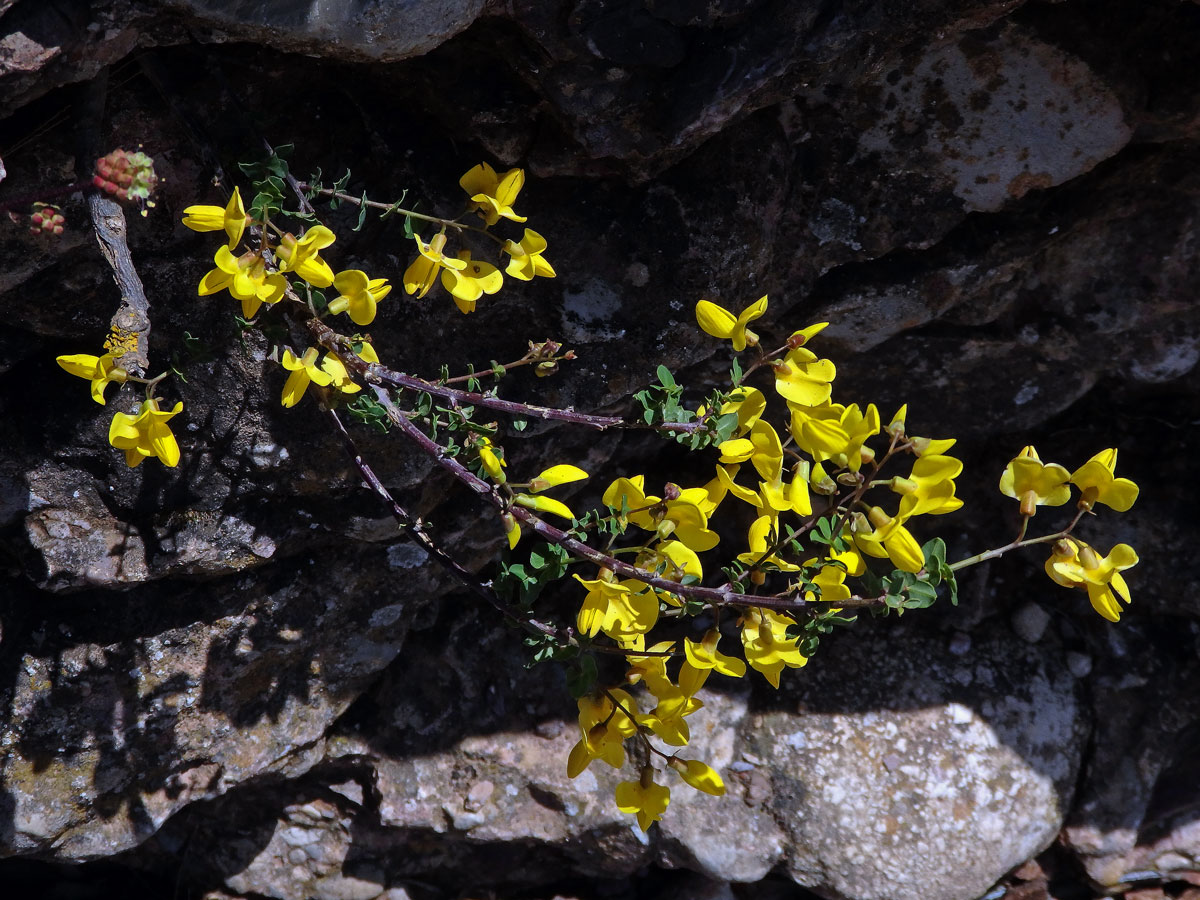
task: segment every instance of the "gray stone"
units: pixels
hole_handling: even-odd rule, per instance
[[[852,655],[829,653],[781,692],[780,711],[759,713],[747,726],[747,743],[766,762],[772,786],[767,805],[784,829],[790,845],[786,865],[794,880],[823,894],[871,900],[974,900],[1010,869],[1052,843],[1070,803],[1086,735],[1086,715],[1076,700],[1073,678],[1027,644],[996,638],[978,642],[968,657],[948,655],[941,641],[892,634],[858,641]],[[944,877],[945,860],[956,860],[953,879]]]

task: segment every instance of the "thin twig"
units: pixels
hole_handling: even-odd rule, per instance
[[[351,372],[371,384],[412,390],[444,398],[465,405],[477,406],[522,417],[569,422],[603,431],[609,429],[649,429],[690,434],[705,431],[708,427],[707,421],[702,419],[684,423],[657,423],[652,425],[644,422],[627,420],[619,417],[585,414],[574,410],[544,407],[504,400],[491,395],[460,390],[395,371],[379,364],[365,362],[353,352],[351,340],[335,331],[318,319],[310,319],[306,324],[317,343],[335,352]]]
[[[653,587],[687,599],[700,601],[717,606],[749,606],[810,614],[832,607],[829,603],[736,593],[729,583],[716,588],[682,584],[665,578],[654,572],[631,565],[586,544],[548,523],[524,507],[509,504],[493,486],[476,476],[454,458],[446,455],[444,448],[426,435],[395,405],[386,388],[373,384],[373,391],[395,425],[422,450],[469,488],[501,510],[509,513],[546,540],[562,547],[577,558],[592,562],[621,576],[634,579]],[[866,598],[855,596],[832,604],[844,608],[861,608],[880,605],[883,598]]]
[[[519,616],[506,606],[490,585],[483,583],[432,539],[420,519],[412,516],[392,496],[362,456],[335,410],[326,409],[341,438],[345,449],[368,487],[386,504],[403,533],[415,541],[427,554],[449,570],[462,584],[489,603],[513,623],[532,631],[553,637],[565,643],[572,643],[571,636],[559,629],[528,616]]]

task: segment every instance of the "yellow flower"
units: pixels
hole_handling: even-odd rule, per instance
[[[127,380],[128,373],[122,368],[116,365],[113,354],[107,353],[100,357],[84,354],[64,355],[56,358],[56,362],[68,373],[91,381],[90,395],[98,404],[105,405],[104,390],[110,382],[123,383]]]
[[[891,480],[891,489],[901,495],[899,516],[904,519],[917,515],[928,514],[935,515],[949,513],[961,508],[963,502],[955,496],[955,484],[953,480],[962,470],[962,462],[956,458],[939,455],[926,455],[915,459],[909,478],[896,477]]]
[[[249,319],[256,314],[262,303],[273,304],[282,299],[287,288],[287,282],[283,275],[267,272],[263,256],[257,251],[248,252],[239,257],[234,257],[228,246],[222,246],[216,253],[214,259],[216,268],[208,272],[200,282],[198,292],[199,296],[207,296],[227,288],[231,295],[241,301],[244,318]]]
[[[302,357],[296,357],[290,349],[285,349],[281,363],[291,373],[286,381],[282,396],[282,405],[286,408],[294,407],[303,397],[310,383],[315,383],[320,386],[329,386],[335,377],[315,364],[320,351],[316,348],[308,348]]]
[[[371,324],[375,318],[377,302],[387,296],[391,289],[386,278],[368,279],[367,275],[360,270],[345,270],[334,277],[333,285],[339,292],[339,296],[329,303],[328,309],[330,313],[337,314],[346,311],[353,322],[361,327]]]
[[[568,761],[568,776],[573,779],[583,772],[593,760],[598,759],[615,768],[622,768],[625,760],[623,741],[637,732],[637,724],[631,717],[638,715],[638,708],[634,699],[624,690],[612,689],[602,694],[585,696],[578,699],[578,721],[582,737],[569,754]]]
[[[855,514],[858,527],[854,537],[856,547],[862,552],[877,558],[888,558],[896,568],[906,572],[918,573],[924,565],[925,560],[921,546],[904,525],[904,516],[890,517],[880,507],[870,507],[867,518],[873,527],[871,531],[866,530],[867,525],[860,512]]]
[[[676,499],[667,501],[644,494],[644,476],[638,475],[631,479],[619,478],[612,483],[601,499],[609,507],[619,512],[624,507],[628,514],[627,521],[644,530],[656,532],[660,538],[673,537],[694,551],[701,552],[714,548],[720,537],[708,528],[708,519],[701,508],[701,492],[697,490],[681,491]]]
[[[630,580],[617,582],[604,577],[593,580],[585,580],[576,573],[575,578],[589,590],[577,617],[577,627],[590,636],[602,632],[617,640],[649,632],[657,622],[659,611],[659,602],[657,596],[638,582]]]
[[[698,760],[688,760],[672,756],[667,762],[668,766],[678,773],[685,782],[695,789],[714,796],[723,796],[725,792],[725,786],[720,776],[713,768]]]
[[[798,638],[787,638],[787,629],[796,623],[791,619],[767,609],[749,608],[743,616],[741,635],[745,657],[750,666],[763,674],[774,688],[778,688],[780,673],[784,667],[796,668],[805,666],[808,660],[797,648]]]
[[[520,280],[530,281],[535,276],[556,277],[555,269],[540,255],[548,248],[545,239],[538,233],[526,228],[522,239],[519,243],[508,239],[502,249],[512,257],[506,268],[506,273]]]
[[[1104,618],[1113,622],[1119,621],[1121,608],[1118,597],[1128,604],[1131,600],[1128,588],[1120,572],[1137,564],[1139,560],[1135,551],[1128,544],[1116,544],[1106,557],[1101,557],[1089,545],[1068,536],[1056,542],[1044,568],[1051,579],[1062,586],[1085,588],[1094,609]]]
[[[1118,449],[1110,448],[1097,454],[1071,475],[1070,481],[1081,489],[1082,495],[1078,502],[1080,507],[1090,510],[1096,502],[1106,505],[1118,512],[1127,511],[1137,499],[1139,492],[1138,486],[1132,480],[1114,477]]]
[[[721,453],[720,462],[728,464],[750,461],[762,478],[770,482],[778,482],[782,474],[783,451],[779,435],[768,422],[758,419],[750,430],[748,437],[732,439],[721,443],[718,448]]]
[[[645,833],[653,823],[660,820],[669,803],[670,791],[666,786],[655,783],[653,779],[654,770],[648,766],[643,768],[640,780],[636,782],[621,782],[616,786],[615,797],[618,808],[621,812],[636,815],[639,826]]]
[[[483,294],[495,294],[503,285],[503,276],[495,266],[489,263],[472,260],[470,250],[461,250],[457,255],[462,267],[445,268],[441,275],[441,280],[444,288],[451,293],[458,308],[465,314],[474,311],[477,299]]]
[[[321,364],[321,369],[332,377],[331,386],[344,393],[355,393],[360,391],[361,387],[354,382],[341,360],[331,354],[326,354]]]
[[[557,485],[588,479],[588,473],[578,467],[567,464],[559,464],[544,470],[529,482],[529,490],[534,493],[539,493]]]
[[[245,227],[249,221],[241,199],[239,189],[235,186],[231,199],[225,208],[207,205],[194,205],[185,209],[182,223],[190,229],[200,232],[217,231],[223,230],[227,233],[229,247],[234,248],[239,244]]]
[[[748,543],[749,551],[738,555],[738,561],[751,566],[764,563],[786,572],[798,571],[800,567],[773,554],[766,555],[769,547],[768,539],[772,533],[778,531],[778,520],[776,516],[769,514],[757,517],[750,527],[748,534]]]
[[[759,300],[748,306],[737,316],[726,309],[710,301],[702,300],[697,303],[695,310],[697,321],[703,331],[717,338],[731,340],[734,351],[741,352],[748,346],[758,346],[758,336],[747,328],[748,323],[760,317],[765,313],[769,298],[765,295]]]
[[[480,462],[484,470],[497,485],[506,483],[506,477],[503,468],[506,464],[502,457],[495,452],[493,444],[489,438],[482,436],[477,436],[475,446],[480,458]]]
[[[444,252],[447,239],[445,233],[437,233],[427,244],[417,235],[413,234],[420,254],[406,270],[402,278],[405,290],[409,294],[417,293],[417,299],[424,298],[437,278],[438,273],[443,267],[460,270],[466,268],[466,262],[446,256]]]
[[[132,468],[138,466],[146,457],[157,457],[167,467],[176,467],[181,457],[177,441],[166,423],[183,409],[183,404],[179,401],[170,412],[160,411],[157,399],[151,398],[143,402],[136,416],[117,412],[110,425],[109,441],[112,446],[125,451],[127,465]]]
[[[832,361],[818,358],[816,354],[802,346],[789,351],[782,362],[773,365],[776,391],[790,403],[805,407],[816,407],[829,401],[832,390],[831,383],[836,375],[836,369]]]
[[[1069,474],[1065,468],[1057,464],[1045,464],[1041,462],[1033,445],[1027,445],[1006,467],[1000,479],[999,489],[1002,494],[1019,500],[1021,516],[1033,516],[1040,505],[1057,506],[1065,504],[1070,498]]]
[[[696,669],[714,670],[728,676],[739,678],[745,676],[746,666],[743,660],[719,652],[717,648],[721,635],[716,629],[710,629],[704,636],[701,642],[695,642],[688,639],[684,640],[685,653],[688,663]]]
[[[321,225],[310,228],[299,240],[289,233],[284,235],[276,249],[280,271],[292,271],[314,287],[325,288],[333,284],[334,276],[332,269],[319,255],[319,251],[332,244],[337,238],[330,229]]]
[[[514,498],[514,503],[539,512],[549,513],[570,520],[574,519],[573,513],[565,504],[552,498],[539,495],[518,494]]]
[[[478,210],[488,226],[495,224],[501,216],[517,222],[526,222],[526,217],[518,216],[511,207],[524,184],[525,175],[522,169],[513,168],[500,177],[491,166],[485,162],[469,170],[460,180],[460,184],[470,197],[473,202],[470,208]]]

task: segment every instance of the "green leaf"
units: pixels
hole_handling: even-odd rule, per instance
[[[360,231],[364,224],[368,212],[367,199],[367,193],[364,191],[361,197],[361,201],[356,225],[351,230],[355,232]]]
[[[672,374],[668,368],[664,365],[657,366],[657,376],[662,385],[669,390],[675,389],[677,387]]]

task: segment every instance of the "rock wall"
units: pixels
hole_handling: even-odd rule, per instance
[[[1200,315],[1196,307],[1200,5],[1172,0],[828,2],[778,0],[356,3],[0,1],[0,203],[70,179],[93,79],[107,77],[104,146],[144,144],[166,181],[148,218],[131,217],[129,243],[152,305],[151,355],[161,364],[188,332],[211,341],[215,357],[189,379],[181,467],[128,469],[106,443],[108,419],[52,361],[96,346],[120,299],[75,203],[57,242],[0,222],[0,289],[10,325],[0,335],[0,629],[0,877],[67,878],[45,863],[108,863],[199,895],[384,899],[495,895],[798,897],[971,900],[1052,845],[1003,883],[1024,898],[1199,881],[1196,679],[1200,605],[1189,551],[1197,539],[1188,449],[1200,442]],[[1009,540],[1013,513],[993,489],[1003,463],[1027,442],[1069,466],[1112,444],[1143,494],[1131,514],[1101,517],[1087,533],[1098,546],[1125,540],[1139,550],[1132,609],[1113,627],[1040,575],[1040,558],[989,563],[966,578],[962,606],[854,628],[773,693],[761,686],[709,691],[699,746],[732,786],[724,799],[680,796],[647,838],[612,808],[610,772],[565,778],[573,711],[557,672],[522,668],[519,641],[398,536],[313,410],[278,408],[279,376],[256,337],[241,348],[224,303],[195,296],[211,244],[178,224],[184,206],[219,199],[210,182],[260,151],[264,140],[296,143],[296,170],[353,171],[351,189],[391,198],[407,188],[435,208],[457,205],[457,177],[480,160],[528,169],[522,205],[537,221],[560,277],[488,298],[466,319],[441,295],[387,298],[371,331],[401,369],[432,374],[441,362],[516,358],[528,339],[564,339],[581,357],[551,380],[511,376],[511,392],[581,409],[623,409],[663,361],[699,393],[729,367],[727,351],[697,331],[690,310],[701,296],[738,308],[768,292],[773,334],[828,318],[822,347],[839,365],[839,396],[893,408],[905,400],[922,434],[960,436],[966,511],[943,521],[956,557]],[[392,438],[360,440],[384,480],[479,567],[503,541],[494,521]],[[678,471],[672,445],[537,426],[511,445],[514,463],[572,459],[598,475],[572,499],[583,506],[617,473]],[[410,250],[395,221],[357,231],[343,209],[336,258],[399,279]]]

